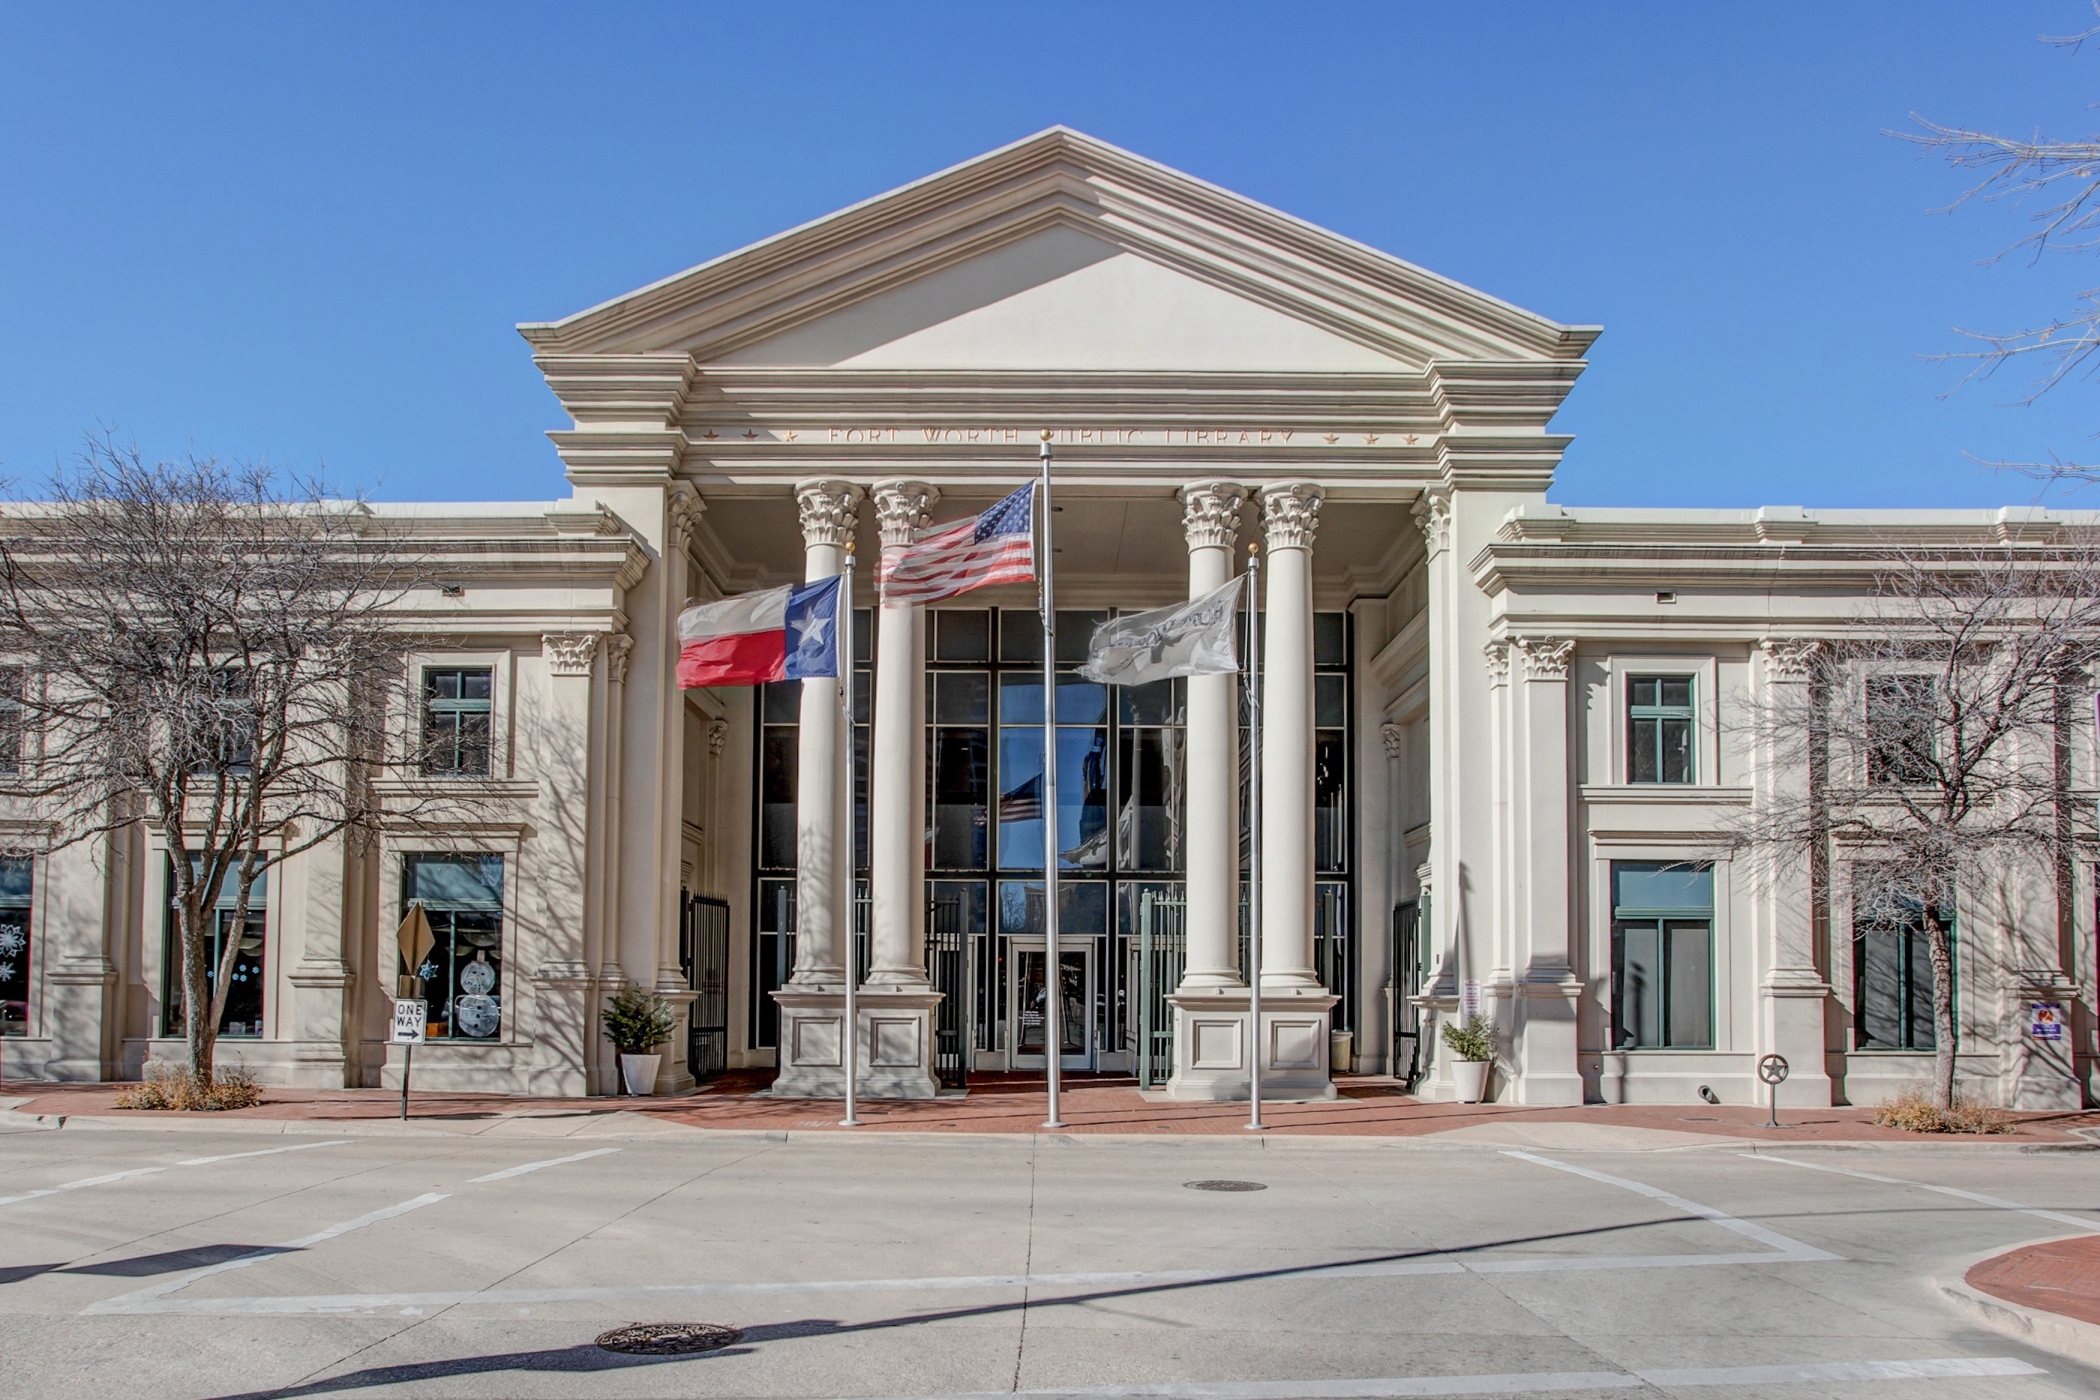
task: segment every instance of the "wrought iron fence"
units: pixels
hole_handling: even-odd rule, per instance
[[[680,965],[689,985],[697,994],[691,1006],[688,1030],[687,1065],[696,1080],[711,1079],[725,1072],[729,1001],[729,907],[724,900],[695,896],[681,889]]]
[[[931,898],[927,923],[926,957],[929,979],[941,998],[934,1012],[934,1073],[940,1086],[960,1089],[966,1086],[970,1053],[970,1016],[969,938],[966,932],[962,897],[949,895]]]
[[[1392,917],[1392,950],[1391,967],[1393,1047],[1390,1065],[1394,1076],[1402,1079],[1411,1092],[1421,1076],[1421,1011],[1412,999],[1420,993],[1422,976],[1419,942],[1420,929],[1419,906],[1414,900],[1395,905]]]
[[[1167,998],[1180,985],[1186,961],[1185,898],[1179,891],[1145,889],[1139,894],[1138,937],[1125,941],[1131,964],[1127,983],[1134,991],[1135,1015],[1130,1034],[1134,1060],[1141,1088],[1148,1089],[1172,1076],[1174,1064],[1174,1015]]]

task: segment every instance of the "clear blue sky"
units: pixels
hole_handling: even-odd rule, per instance
[[[2033,500],[2033,484],[1981,472],[1963,456],[2100,455],[2094,388],[2075,383],[2036,409],[2001,408],[2014,383],[1949,390],[1957,372],[1918,357],[1956,346],[1955,325],[2008,330],[2042,318],[2100,277],[2100,259],[1976,265],[2019,234],[2021,214],[2004,206],[1933,215],[1960,187],[1956,174],[1879,133],[1917,111],[1941,121],[2074,136],[2100,126],[2100,46],[2071,55],[2035,40],[2099,23],[2082,0],[1975,4],[1287,4],[211,5],[13,4],[0,9],[0,472],[33,483],[97,421],[117,424],[149,450],[266,455],[389,499],[536,498],[566,493],[544,430],[566,423],[512,325],[562,315],[1061,121],[1558,319],[1606,327],[1559,426],[1577,435],[1555,494],[1566,503],[1612,505],[1986,505]]]

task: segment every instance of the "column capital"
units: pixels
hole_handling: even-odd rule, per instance
[[[939,491],[928,483],[914,480],[892,479],[875,482],[872,492],[876,508],[880,542],[883,549],[911,544],[918,530],[928,522],[930,509],[939,499]]]
[[[633,644],[633,638],[625,634],[615,634],[606,639],[609,679],[616,684],[625,684]]]
[[[1448,546],[1452,511],[1449,497],[1447,493],[1425,491],[1418,500],[1414,508],[1416,522],[1424,537],[1427,553],[1433,557]]]
[[[1502,686],[1508,682],[1511,665],[1511,644],[1501,641],[1490,641],[1482,645],[1482,652],[1485,659],[1489,681],[1491,688]]]
[[[844,547],[853,536],[858,522],[856,506],[863,496],[861,488],[843,480],[814,479],[797,482],[795,492],[805,547]]]
[[[1758,644],[1764,657],[1767,679],[1774,682],[1798,682],[1807,680],[1821,643],[1813,638],[1761,638]]]
[[[1405,739],[1405,729],[1397,724],[1387,723],[1380,726],[1380,736],[1389,762],[1402,759]]]
[[[1520,638],[1515,640],[1515,646],[1523,656],[1527,680],[1563,681],[1567,679],[1569,663],[1575,643],[1572,639],[1542,638]]]
[[[1261,488],[1261,492],[1267,548],[1271,551],[1283,549],[1312,549],[1317,532],[1319,513],[1324,494],[1324,489],[1312,482],[1299,481],[1272,484]]]
[[[1187,484],[1177,489],[1177,495],[1184,507],[1184,527],[1187,546],[1190,550],[1207,547],[1232,547],[1236,542],[1240,521],[1240,510],[1247,497],[1246,488],[1238,483],[1220,480],[1207,480]]]
[[[590,675],[599,642],[599,634],[592,632],[542,634],[543,652],[550,674],[555,676],[586,677]]]
[[[683,551],[689,544],[697,531],[700,519],[707,507],[698,492],[689,483],[679,482],[674,484],[667,494],[667,511],[672,548]]]
[[[722,757],[729,733],[730,726],[726,720],[716,718],[709,723],[706,735],[710,759],[718,759]]]

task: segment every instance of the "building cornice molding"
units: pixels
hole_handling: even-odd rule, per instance
[[[1054,226],[1066,226],[1416,366],[1441,359],[1578,361],[1598,334],[1597,327],[1563,326],[1251,200],[1059,126],[555,322],[521,324],[518,330],[542,355],[687,349],[706,361]]]

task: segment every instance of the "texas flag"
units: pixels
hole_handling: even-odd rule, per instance
[[[775,681],[837,676],[838,668],[837,628],[840,580],[835,577],[815,583],[749,593],[688,607],[679,614],[681,649],[677,677],[680,688],[752,685]]]

